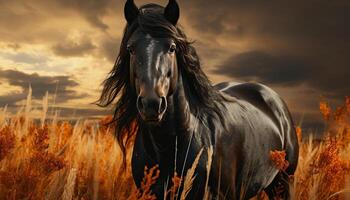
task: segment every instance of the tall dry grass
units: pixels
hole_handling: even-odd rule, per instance
[[[32,115],[34,112],[31,105],[31,94],[29,93],[27,100],[26,106],[14,116],[10,117],[5,108],[0,111],[0,199],[50,199],[54,200],[59,199],[126,199],[136,190],[131,177],[129,168],[126,169],[126,173],[121,173],[121,153],[114,139],[113,132],[113,127],[104,126],[110,119],[108,117],[99,121],[80,120],[73,124],[68,122],[60,121],[56,114],[51,120],[46,119],[46,115],[48,108],[47,94],[43,100],[43,110],[41,116],[39,116],[40,122]],[[128,161],[131,157],[128,155]]]
[[[324,118],[326,126],[326,130],[324,138],[321,140],[315,140],[312,135],[300,143],[300,156],[297,170],[294,177],[294,183],[291,187],[293,192],[294,199],[299,199],[303,200],[310,199],[350,199],[350,126],[350,97],[346,97],[344,105],[338,107],[333,111],[327,102],[320,102],[320,111]],[[298,135],[301,135],[301,129],[297,129]]]
[[[150,188],[160,175],[157,166],[149,166],[145,168],[145,176],[141,189],[136,189],[132,179],[130,166],[122,170],[121,152],[116,143],[113,135],[114,127],[105,125],[112,117],[107,117],[101,120],[80,120],[73,123],[61,121],[57,115],[47,120],[48,104],[48,94],[43,99],[43,104],[40,116],[33,116],[35,112],[31,103],[31,94],[29,93],[26,104],[16,115],[12,116],[6,111],[6,107],[0,109],[0,199],[61,199],[65,200],[76,199],[126,199],[130,200],[141,199],[156,199]],[[320,103],[320,108],[327,124],[327,132],[323,141],[315,140],[312,136],[301,139],[302,132],[300,128],[297,129],[300,142],[300,155],[299,164],[290,187],[294,199],[350,199],[350,163],[350,137],[349,128],[350,98],[346,98],[346,104],[332,111],[327,103]],[[175,173],[164,193],[172,199],[184,199],[189,191],[196,176],[195,172],[196,162],[184,177],[178,177]],[[272,152],[272,161],[283,171],[284,167],[283,152]],[[181,184],[185,185],[184,193],[178,195],[178,189]],[[208,152],[202,151],[210,157],[213,153],[211,147]],[[211,196],[207,187],[205,194],[207,198]],[[130,163],[130,152],[127,156],[127,162]],[[211,160],[206,166],[210,170]],[[259,195],[264,199],[267,195]]]

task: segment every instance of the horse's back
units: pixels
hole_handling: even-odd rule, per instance
[[[250,153],[250,156],[254,156],[246,159],[260,160],[262,156],[266,157],[269,150],[284,150],[288,154],[286,158],[290,164],[287,170],[287,174],[293,174],[297,165],[298,153],[298,145],[294,127],[287,107],[282,99],[271,89],[261,84],[255,83],[221,83],[215,86],[215,87],[222,92],[236,99],[238,104],[245,105],[249,109],[246,109],[244,115],[247,115],[250,120],[255,122],[257,127],[261,127],[262,130],[252,129],[252,133],[242,132],[247,140],[261,141],[259,142],[248,142],[248,146],[252,146],[246,151],[255,151]],[[266,171],[272,172],[264,175],[268,176],[276,173],[266,169],[272,169],[267,165],[266,159],[270,159],[264,157],[265,161],[261,159],[260,163],[265,163],[262,167],[254,169],[256,173],[264,173],[264,166]],[[237,126],[245,126],[246,121],[243,120],[238,122]],[[267,122],[265,128],[260,125],[264,119]],[[237,109],[232,111],[232,115],[237,115]],[[263,181],[263,174],[257,174],[256,177],[260,176]],[[263,146],[255,146],[259,144],[265,144]],[[276,147],[279,149],[267,149],[270,148],[274,148]],[[258,184],[260,180],[256,180]],[[263,152],[257,152],[259,151],[265,151]],[[246,161],[242,161],[243,164]]]

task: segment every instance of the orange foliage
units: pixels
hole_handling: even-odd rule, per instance
[[[329,199],[330,195],[334,199],[345,199],[343,192],[338,192],[345,189],[346,185],[346,180],[350,174],[350,159],[348,150],[350,147],[350,132],[348,131],[350,127],[349,119],[350,115],[349,109],[350,101],[348,96],[345,101],[345,105],[339,107],[332,113],[327,103],[320,103],[320,110],[324,117],[330,125],[326,131],[324,140],[319,143],[314,144],[302,143],[300,147],[300,154],[299,165],[295,175],[296,181],[295,195],[297,199],[305,200],[310,199],[311,195],[315,199]]]
[[[0,122],[0,199],[63,199],[112,199],[126,199],[133,200],[140,199],[154,200],[155,196],[152,192],[151,188],[156,182],[160,172],[157,165],[151,168],[145,168],[145,175],[139,190],[135,187],[131,173],[130,164],[130,150],[126,158],[128,168],[122,170],[121,153],[116,143],[114,133],[114,123],[109,123],[113,118],[108,116],[101,120],[77,122],[74,126],[71,122],[56,122],[48,120],[43,126],[36,123],[26,115],[19,115],[15,117],[10,117]],[[346,181],[350,176],[350,97],[346,97],[345,104],[332,111],[328,103],[320,102],[320,110],[324,119],[327,120],[327,127],[324,138],[317,140],[302,140],[302,127],[295,127],[300,147],[300,154],[298,168],[293,178],[294,182],[291,186],[292,196],[296,199],[306,200],[311,198],[316,199],[345,199],[344,193],[338,192],[346,189]],[[270,158],[278,170],[284,171],[288,166],[286,159],[286,151],[270,151]],[[173,199],[178,199],[177,193],[183,178],[174,174],[165,195]],[[137,131],[136,123],[130,130]],[[261,198],[266,199],[266,195],[261,194]],[[133,145],[128,145],[129,150]]]
[[[288,168],[289,164],[289,162],[285,159],[286,155],[286,153],[287,152],[283,151],[273,150],[275,151],[270,151],[270,160],[273,162],[277,169],[281,170],[279,171],[284,171]]]
[[[329,120],[331,112],[331,109],[329,105],[327,104],[329,103],[324,102],[320,102],[319,109],[320,107],[320,111],[323,116],[323,117],[325,120]]]
[[[347,96],[345,100],[345,104],[347,108],[347,112],[350,113],[350,96]]]
[[[172,181],[172,185],[170,189],[167,191],[166,195],[169,196],[170,194],[170,198],[173,199],[177,199],[177,196],[178,190],[181,184],[182,178],[178,176],[176,172],[175,173],[171,180]]]
[[[6,126],[1,129],[0,130],[0,161],[14,148],[15,144],[15,136],[11,129],[7,124]]]
[[[129,200],[138,200],[136,199],[143,200],[156,200],[156,196],[153,194],[152,193],[151,187],[155,184],[157,179],[158,179],[160,172],[158,168],[158,164],[150,169],[149,170],[147,166],[145,166],[144,173],[144,177],[141,183],[141,187],[134,192],[128,199]]]
[[[302,140],[302,131],[301,127],[297,126],[299,127],[296,127],[296,132],[298,140],[298,143],[301,144]]]

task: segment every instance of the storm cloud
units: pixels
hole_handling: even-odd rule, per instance
[[[321,63],[299,56],[272,54],[260,51],[252,51],[235,55],[226,60],[213,71],[215,73],[223,74],[246,81],[256,81],[264,83],[292,87],[296,85],[305,84],[322,92],[326,95],[333,97],[338,94],[338,98],[342,98],[350,93],[350,80],[347,78],[349,74],[349,69],[342,69],[338,67],[327,66]]]
[[[0,96],[0,101],[1,105],[10,104],[14,104],[18,101],[25,99],[28,92],[29,87],[33,88],[32,95],[34,99],[41,99],[47,91],[51,94],[59,94],[56,100],[58,102],[65,102],[72,99],[78,99],[87,95],[85,94],[78,94],[73,88],[80,85],[69,76],[42,76],[36,73],[30,74],[25,73],[17,70],[4,70],[0,69],[0,80],[6,81],[9,85],[14,86],[20,87],[22,90],[22,92],[9,94],[5,96]]]
[[[193,41],[201,59],[203,69],[214,83],[225,81],[258,81],[275,89],[288,102],[297,122],[302,117],[305,124],[317,124],[318,107],[317,103],[321,95],[338,103],[342,102],[345,96],[350,94],[350,36],[350,4],[347,0],[325,1],[320,0],[300,1],[284,1],[274,0],[268,1],[252,0],[248,1],[238,0],[189,0],[178,0],[181,10],[180,22],[189,39]],[[7,64],[0,63],[3,66],[11,66],[11,70],[0,70],[0,82],[19,88],[25,93],[29,85],[32,85],[35,98],[40,98],[48,91],[53,94],[56,89],[56,81],[59,81],[57,94],[61,102],[78,99],[87,96],[84,92],[98,96],[98,87],[112,67],[117,56],[125,22],[123,11],[125,0],[97,0],[87,1],[81,0],[23,1],[0,1],[0,46],[7,50],[1,53]],[[26,95],[15,93],[0,97],[1,105],[16,101]],[[165,6],[168,0],[134,0],[138,6],[148,3],[157,3]],[[22,67],[29,69],[33,66],[41,70],[36,73],[24,73]],[[81,114],[93,114],[93,112],[81,112]],[[42,75],[42,73],[53,74],[50,76]],[[42,54],[41,50],[48,51]]]
[[[182,7],[188,24],[196,30],[200,35],[205,36],[214,41],[219,39],[230,42],[238,41],[246,44],[246,49],[237,50],[235,46],[227,46],[223,47],[230,56],[216,65],[212,72],[216,74],[227,75],[237,80],[257,80],[265,83],[292,87],[303,83],[317,90],[322,94],[341,99],[345,96],[350,94],[350,66],[350,36],[350,5],[348,1],[297,1],[293,2],[279,1],[272,1],[264,2],[255,0],[251,1],[226,0],[220,1],[209,0],[204,3],[198,0],[182,2]],[[203,59],[214,59],[217,55],[208,53]],[[192,12],[185,12],[190,7]],[[209,45],[208,52],[213,51]]]
[[[263,82],[271,84],[276,84],[287,85],[291,86],[296,84],[300,84],[309,79],[312,74],[313,67],[295,58],[287,56],[274,56],[264,52],[258,51],[249,52],[243,53],[233,56],[227,60],[221,65],[217,67],[218,68],[212,72],[217,73],[221,73],[247,81],[254,80],[259,82]]]

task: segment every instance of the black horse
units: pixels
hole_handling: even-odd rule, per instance
[[[135,183],[139,188],[144,174],[144,167],[159,165],[160,175],[152,189],[158,199],[164,199],[165,187],[175,172],[179,175],[185,175],[201,149],[208,150],[210,146],[214,148],[208,186],[206,186],[208,154],[202,153],[195,172],[196,176],[187,199],[202,199],[205,189],[210,188],[211,196],[229,199],[248,199],[265,190],[272,199],[277,185],[284,186],[283,196],[286,200],[289,196],[288,185],[288,175],[292,175],[296,169],[298,157],[298,142],[290,114],[283,100],[273,91],[264,85],[255,83],[223,83],[213,86],[201,69],[199,59],[195,50],[177,23],[179,16],[179,6],[175,0],[170,0],[165,8],[155,4],[147,4],[138,9],[132,0],[127,0],[124,10],[127,23],[117,60],[105,83],[99,102],[100,106],[108,106],[118,97],[114,117],[116,124],[116,136],[125,156],[126,146],[133,136],[131,128],[135,122],[138,128],[136,134],[132,158],[132,172]],[[283,173],[278,170],[269,158],[270,150],[284,150],[289,166]]]

